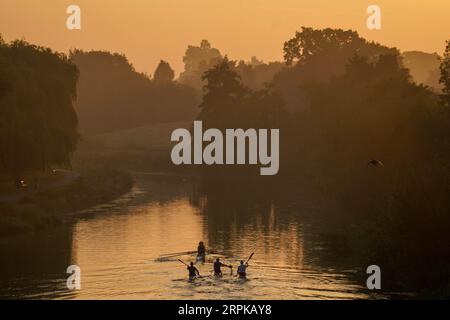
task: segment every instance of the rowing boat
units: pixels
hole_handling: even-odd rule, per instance
[[[204,255],[197,255],[196,260],[196,262],[203,262],[203,264],[206,260],[206,256]]]

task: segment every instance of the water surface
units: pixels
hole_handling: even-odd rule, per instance
[[[194,183],[185,179],[140,174],[135,176],[136,184],[131,192],[112,202],[85,211],[69,223],[44,233],[0,240],[0,298],[65,299],[357,299],[371,297],[361,282],[361,268],[341,264],[320,236],[321,221],[314,218],[314,213],[305,212],[297,195],[285,196],[282,201],[276,201],[267,195],[256,195],[249,191],[228,194],[216,193],[202,193]],[[205,264],[196,264],[204,278],[188,282],[186,269],[178,260],[161,261],[157,259],[161,254],[191,250],[195,250],[197,244],[201,239],[218,254],[209,256]],[[247,280],[243,281],[231,276],[228,269],[224,269],[224,276],[218,279],[211,276],[213,259],[218,258],[236,266],[239,260],[247,258],[252,252],[256,252],[250,263]],[[81,268],[81,290],[69,291],[66,286],[66,268],[73,263]],[[186,263],[193,260],[194,256],[180,256]]]

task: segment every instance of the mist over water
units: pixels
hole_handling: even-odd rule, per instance
[[[0,267],[0,298],[108,299],[346,299],[371,298],[370,293],[364,287],[365,281],[360,279],[361,268],[342,265],[320,238],[320,225],[312,213],[302,211],[301,200],[292,195],[291,200],[278,204],[269,198],[256,200],[250,196],[230,202],[226,195],[203,195],[195,183],[181,178],[156,177],[152,175],[135,175],[136,184],[132,191],[115,201],[87,210],[70,222],[45,234],[38,234],[5,239],[0,242],[0,253],[2,260]],[[204,277],[189,283],[186,269],[177,259],[162,261],[156,259],[162,254],[196,249],[197,242],[202,240],[219,254],[208,255],[206,263],[196,265]],[[255,251],[248,270],[248,279],[244,281],[230,275],[228,268],[223,268],[223,278],[212,278],[212,263],[217,257],[234,266],[234,274],[239,260],[245,259]],[[73,291],[66,289],[66,269],[71,263],[81,267],[81,290]],[[184,262],[194,261],[195,256],[180,256]]]

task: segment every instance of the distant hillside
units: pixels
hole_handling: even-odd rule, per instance
[[[409,69],[414,81],[427,85],[437,90],[441,90],[439,82],[439,74],[440,56],[436,53],[428,53],[417,51],[402,52],[404,66]]]

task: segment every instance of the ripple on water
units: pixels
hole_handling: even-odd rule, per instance
[[[24,240],[0,244],[0,249],[16,245],[17,250],[3,250],[1,258],[20,262],[21,266],[36,266],[36,270],[25,268],[19,270],[6,266],[0,281],[0,297],[11,297],[37,299],[281,299],[358,299],[370,297],[368,293],[355,279],[356,269],[351,266],[340,266],[326,255],[328,249],[317,238],[316,230],[321,227],[315,221],[304,221],[304,216],[295,212],[298,208],[298,199],[281,207],[242,204],[230,211],[222,212],[228,200],[214,206],[211,202],[193,200],[193,185],[172,179],[166,182],[162,179],[152,180],[152,176],[136,176],[136,185],[131,192],[112,202],[83,211],[81,216],[73,224],[51,238],[34,236]],[[201,239],[222,253],[210,256],[205,264],[197,264],[203,278],[188,282],[186,267],[177,261],[178,257],[160,261],[156,260],[163,253],[192,250]],[[251,252],[255,252],[248,271],[248,280],[243,280],[230,275],[225,268],[223,278],[212,277],[213,259],[219,258],[236,266],[243,257],[248,257]],[[70,263],[81,266],[82,280],[82,290],[68,291],[66,287],[65,269]],[[185,262],[192,261],[194,256],[180,256]],[[39,257],[33,254],[39,249]]]

